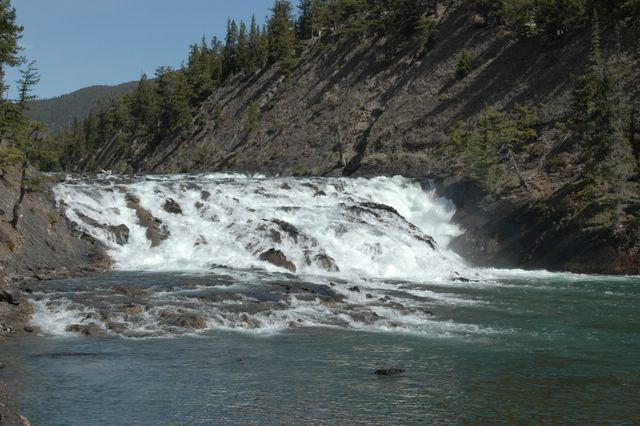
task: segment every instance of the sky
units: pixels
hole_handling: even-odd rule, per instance
[[[227,17],[249,22],[254,13],[259,24],[263,23],[273,4],[273,0],[12,0],[17,13],[17,22],[25,27],[21,43],[24,49],[23,54],[29,61],[34,59],[42,80],[32,93],[42,99],[62,95],[84,87],[99,84],[111,85],[139,79],[143,72],[152,76],[158,66],[167,65],[178,67],[187,59],[189,45],[200,41],[204,34],[209,39],[214,35],[224,39]],[[18,70],[8,70],[6,80],[12,87],[9,92],[9,97],[15,97],[15,82],[19,77]]]

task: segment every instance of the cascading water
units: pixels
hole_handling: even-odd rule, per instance
[[[70,180],[54,188],[60,206],[79,229],[106,245],[117,272],[113,280],[96,285],[80,284],[72,289],[49,285],[36,291],[34,324],[53,334],[106,332],[131,336],[179,334],[210,328],[228,328],[267,331],[304,326],[329,326],[444,334],[482,330],[477,327],[434,318],[433,306],[482,303],[433,289],[434,284],[446,289],[448,284],[479,280],[480,275],[446,247],[451,239],[461,232],[451,221],[453,206],[416,182],[402,177],[363,179],[321,178],[270,178],[220,174],[127,179],[114,176],[91,182]]]
[[[275,272],[285,270],[259,259],[261,254],[272,248],[283,253],[300,274],[327,274],[352,279],[356,277],[419,280],[445,280],[467,269],[459,257],[446,250],[449,240],[461,232],[450,220],[455,210],[449,203],[422,189],[419,184],[401,177],[366,179],[293,179],[253,178],[240,175],[212,175],[206,176],[151,178],[128,182],[116,179],[94,183],[71,182],[56,187],[57,200],[65,207],[67,216],[83,230],[108,246],[117,270],[194,271],[209,269],[213,264],[237,269],[260,268]],[[140,210],[156,224],[164,239],[153,244],[148,237],[148,223],[140,223]],[[113,229],[128,229],[128,241],[118,241]],[[436,244],[429,244],[432,236]]]

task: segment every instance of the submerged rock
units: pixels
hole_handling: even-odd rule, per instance
[[[73,324],[66,327],[64,331],[78,333],[87,336],[93,336],[102,334],[103,332],[102,328],[95,322],[92,322],[88,324]]]
[[[144,308],[143,306],[131,303],[132,304],[128,304],[120,305],[120,310],[127,314],[132,315],[139,314],[143,312]]]
[[[259,258],[261,261],[265,261],[279,267],[284,268],[294,273],[295,273],[297,269],[294,263],[293,263],[287,259],[282,251],[272,248],[260,254]]]
[[[190,313],[178,312],[173,312],[164,310],[159,313],[159,317],[165,321],[168,325],[173,326],[177,326],[189,330],[198,330],[203,329],[207,327],[207,320],[195,314]]]
[[[405,370],[397,367],[391,367],[387,368],[383,368],[375,370],[375,375],[380,375],[387,376],[400,374],[405,372]]]

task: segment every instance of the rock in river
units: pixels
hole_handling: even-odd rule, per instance
[[[375,374],[378,375],[388,376],[393,375],[404,373],[405,370],[397,367],[391,367],[387,368],[383,368],[375,370]]]
[[[295,273],[297,269],[295,265],[290,261],[286,257],[282,251],[272,248],[260,254],[259,258],[261,261],[265,261],[270,263],[276,266],[284,268],[294,273]]]
[[[182,214],[183,212],[180,205],[174,200],[171,198],[167,198],[163,206],[163,209],[169,213],[174,214]]]
[[[22,292],[17,289],[9,289],[0,291],[0,302],[5,302],[14,305],[19,305],[22,300]]]

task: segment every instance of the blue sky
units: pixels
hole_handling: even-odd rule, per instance
[[[209,39],[214,35],[223,38],[228,17],[248,21],[254,13],[259,23],[263,22],[273,4],[272,0],[13,0],[18,23],[25,27],[21,44],[25,49],[23,53],[30,60],[35,60],[42,79],[33,92],[40,98],[47,98],[64,94],[80,88],[97,84],[115,84],[138,79],[143,71],[151,76],[159,65],[169,65],[177,67],[186,60],[189,44],[199,41],[204,33]],[[6,83],[15,86],[15,82],[19,77],[17,70],[8,70]],[[16,94],[13,88],[9,96]]]

